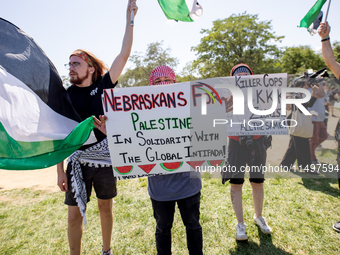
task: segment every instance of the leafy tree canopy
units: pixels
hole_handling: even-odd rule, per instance
[[[205,34],[198,46],[192,47],[192,51],[196,52],[197,59],[193,62],[193,66],[203,78],[229,76],[231,68],[238,63],[246,63],[251,67],[254,73],[272,73],[280,71],[279,59],[281,52],[275,43],[280,42],[285,37],[281,36],[277,36],[272,32],[271,21],[258,21],[258,15],[253,15],[245,13],[237,15],[234,14],[227,18],[222,20],[214,20],[212,29],[202,29],[200,34]]]
[[[171,67],[174,71],[179,61],[175,58],[171,57],[171,49],[169,48],[164,49],[162,46],[163,42],[155,42],[149,44],[146,51],[144,55],[141,53],[136,53],[130,56],[129,61],[133,63],[133,67],[128,69],[119,79],[119,83],[122,87],[139,86],[145,86],[149,85],[149,78],[150,74],[155,67],[162,65],[166,65]]]
[[[333,44],[333,49],[336,61],[339,63],[340,63],[340,43],[339,41],[335,41]]]
[[[295,74],[302,73],[309,69],[318,70],[322,68],[327,67],[326,66],[320,53],[317,53],[310,48],[310,46],[300,46],[298,47],[287,47],[283,53],[283,55],[281,59],[281,63],[282,71],[291,74]]]

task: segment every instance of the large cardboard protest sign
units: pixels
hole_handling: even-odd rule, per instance
[[[266,74],[264,75],[259,75],[219,78],[215,78],[215,88],[223,90],[219,95],[226,97],[233,95],[233,111],[228,113],[225,120],[215,121],[217,125],[227,125],[227,131],[229,136],[262,135],[288,135],[288,127],[285,115],[282,114],[281,103],[282,89],[287,87],[287,74]]]
[[[167,85],[108,89],[104,91],[103,98],[104,113],[108,118],[107,127],[108,139],[112,163],[116,176],[121,179],[176,173],[186,171],[194,171],[199,167],[206,165],[223,165],[226,157],[227,138],[225,125],[214,126],[212,122],[216,119],[226,118],[225,107],[211,83],[188,82],[177,84]],[[207,114],[202,115],[202,98],[205,102]],[[207,92],[210,97],[203,97]]]

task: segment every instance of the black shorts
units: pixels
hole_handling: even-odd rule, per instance
[[[86,187],[87,197],[87,201],[89,203],[93,185],[96,195],[96,197],[100,199],[110,199],[114,198],[117,194],[117,190],[116,186],[117,180],[114,176],[112,167],[92,167],[85,165],[81,165],[81,168]],[[74,192],[72,192],[71,179],[71,164],[69,163],[66,171],[68,182],[68,188],[70,190],[66,192],[65,197],[65,204],[67,205],[76,206],[77,204],[76,200],[74,197]]]
[[[246,169],[247,164],[249,168],[249,181],[255,183],[263,183],[265,179],[264,178],[264,174],[261,166],[264,166],[266,163],[266,150],[265,141],[263,135],[257,139],[253,140],[254,144],[254,149],[248,149],[245,145],[241,145],[237,140],[229,139],[228,152],[228,161],[231,167],[234,167],[234,172],[231,173],[230,184],[244,184],[244,177]]]

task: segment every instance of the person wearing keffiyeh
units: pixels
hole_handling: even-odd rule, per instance
[[[61,190],[65,192],[65,204],[68,205],[68,238],[71,255],[80,255],[81,251],[81,243],[83,223],[87,223],[85,215],[87,202],[89,202],[92,188],[93,187],[96,193],[101,223],[103,245],[101,255],[108,255],[113,254],[110,247],[113,223],[113,197],[117,196],[116,184],[116,180],[114,176],[108,148],[106,135],[95,129],[94,132],[97,139],[96,144],[84,145],[69,157],[66,173],[65,174],[63,162],[59,163],[57,167],[58,177],[58,185]],[[103,114],[101,98],[104,89],[115,87],[118,79],[122,72],[130,54],[133,40],[133,28],[130,24],[131,13],[133,10],[135,15],[137,11],[136,0],[129,0],[126,16],[126,28],[121,51],[114,61],[108,71],[104,63],[88,51],[79,49],[75,51],[70,55],[69,62],[66,66],[69,70],[70,81],[73,85],[67,89],[73,105],[79,115],[83,120],[93,115],[97,117]]]
[[[171,231],[174,218],[175,208],[176,202],[178,207],[184,224],[186,228],[187,242],[187,246],[190,254],[195,255],[202,255],[203,243],[202,232],[202,228],[199,222],[200,214],[200,191],[202,187],[201,180],[199,172],[189,172],[185,172],[148,177],[148,191],[151,199],[153,210],[153,214],[156,221],[156,230],[155,234],[157,254],[171,254]],[[173,84],[177,82],[174,71],[169,66],[157,66],[151,73],[149,79],[150,85],[166,85]],[[96,119],[95,126],[106,135],[106,127],[105,123],[108,117],[101,115],[100,120]]]
[[[199,222],[200,210],[200,191],[202,186],[199,172],[191,172],[187,172],[179,173],[155,176],[148,178],[148,190],[152,203],[153,210],[156,223],[156,230],[155,234],[156,242],[157,254],[171,254],[171,232],[174,216],[176,202],[178,207],[184,224],[186,228],[187,242],[187,246],[190,254],[203,254],[202,249],[203,245],[202,228]],[[174,72],[169,66],[157,66],[152,72],[149,79],[150,85],[163,85],[176,83],[176,77]]]

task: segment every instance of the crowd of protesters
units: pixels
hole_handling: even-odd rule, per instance
[[[155,234],[157,254],[171,254],[171,233],[176,203],[180,209],[181,217],[186,228],[187,242],[188,249],[190,254],[203,254],[202,249],[203,245],[202,230],[199,220],[200,212],[201,181],[200,176],[192,177],[189,172],[162,176],[150,177],[148,183],[148,189],[151,200],[156,226]],[[95,189],[98,197],[98,205],[102,224],[103,240],[102,254],[112,254],[110,243],[112,228],[112,198],[117,195],[116,182],[113,175],[112,166],[104,167],[80,167],[77,171],[71,161],[65,174],[62,163],[58,165],[58,184],[61,190],[66,192],[65,202],[68,206],[68,231],[71,254],[80,254],[82,231],[82,215],[78,207],[77,189],[70,188],[74,181],[74,172],[79,171],[81,176],[88,178],[85,184],[84,204],[89,201],[92,185]],[[97,62],[102,63],[86,51],[78,50],[71,54],[69,66],[72,85],[68,90],[72,99],[78,107],[79,114],[85,118],[90,115],[95,114],[97,118],[95,124],[99,130],[106,134],[105,122],[106,118],[102,116],[102,110],[95,112],[91,111],[96,108],[101,109],[100,97],[93,101],[92,92],[97,88],[101,89],[114,87],[124,67],[131,50],[133,29],[128,24],[121,53],[116,59],[106,74],[103,69],[95,78]],[[326,112],[331,117],[335,117],[333,108],[338,96],[335,87],[328,88],[320,73],[312,83],[304,79],[295,81],[293,86],[310,90],[312,97],[308,103],[304,104],[311,112],[317,112],[313,116],[314,131],[310,139],[291,135],[288,149],[283,157],[281,165],[290,167],[297,160],[298,165],[307,166],[319,163],[315,154],[316,149],[328,136],[326,124]],[[247,147],[242,141],[245,137],[234,136],[229,138],[228,151],[228,163],[237,168],[247,165],[265,166],[267,153],[266,138],[262,136],[251,136],[254,147]],[[248,239],[243,217],[242,200],[242,188],[244,181],[244,172],[238,172],[229,178],[231,201],[237,219],[236,232],[236,239],[240,241]],[[264,201],[263,185],[265,180],[263,172],[259,172],[258,175],[251,175],[249,181],[251,182],[255,214],[253,218],[254,222],[264,234],[271,234],[272,230],[262,214]],[[338,80],[340,77],[340,64],[335,61],[329,38],[330,28],[328,23],[322,23],[318,31],[322,39],[322,53],[326,64]],[[159,66],[150,74],[150,85],[159,85],[176,83],[176,76],[172,69],[166,66]],[[251,68],[247,64],[240,63],[231,70],[231,76],[238,76],[253,75]],[[104,144],[106,135],[95,133],[100,143],[94,145],[104,152],[108,147]],[[127,16],[127,25],[131,10],[137,11],[136,2],[131,0],[128,7]],[[91,153],[91,147],[85,147],[76,152],[78,161],[82,154]],[[98,176],[98,169],[110,172],[110,176]],[[333,225],[333,229],[340,232],[340,221]],[[93,108],[87,108],[86,100],[93,104]],[[106,186],[101,185],[106,180]],[[295,96],[304,97],[301,94]],[[298,110],[292,107],[292,111]]]

